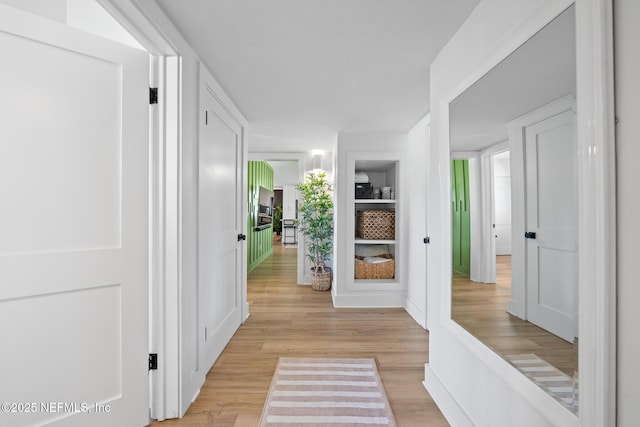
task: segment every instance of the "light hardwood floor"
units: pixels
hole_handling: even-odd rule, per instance
[[[481,284],[470,281],[468,277],[454,272],[453,277],[452,302],[452,319],[500,355],[508,355],[530,353],[535,354],[571,377],[577,372],[578,366],[577,346],[562,339],[531,323],[522,320],[506,312],[511,293],[511,256],[498,256],[496,268],[496,284]]]
[[[314,292],[310,286],[296,286],[296,248],[287,248],[276,242],[273,254],[252,271],[248,278],[248,299],[251,315],[236,333],[210,372],[198,398],[192,405],[183,419],[157,422],[152,426],[218,426],[222,427],[257,426],[278,357],[363,357],[375,359],[397,423],[399,427],[440,427],[449,425],[423,386],[424,364],[428,359],[428,333],[413,321],[404,309],[337,309],[333,307],[330,292]]]

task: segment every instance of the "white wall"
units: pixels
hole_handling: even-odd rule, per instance
[[[99,36],[133,47],[144,50],[142,46],[108,13],[95,0],[0,0],[0,3],[26,11]]]
[[[282,219],[296,219],[296,211],[297,191],[295,185],[283,185],[283,208]]]
[[[273,169],[274,174],[273,179],[273,185],[274,189],[283,189],[284,186],[289,185],[294,185],[299,182],[298,171],[298,162],[289,160],[268,160],[267,162]]]
[[[408,133],[407,144],[407,152],[412,154],[406,157],[406,180],[412,189],[406,205],[408,209],[406,233],[402,239],[406,241],[407,255],[407,295],[405,309],[422,328],[427,328],[426,299],[427,250],[423,240],[427,235],[426,225],[427,219],[426,214],[429,201],[427,190],[428,153],[430,129],[429,115],[422,120]]]
[[[121,25],[94,0],[66,0],[67,4],[67,25],[116,41],[123,44],[143,50],[143,48],[128,32],[123,29]]]
[[[428,230],[432,243],[428,249],[428,270],[427,307],[430,335],[429,363],[425,367],[425,385],[452,425],[505,426],[524,426],[539,427],[557,424],[567,426],[578,425],[577,419],[559,406],[546,394],[450,319],[451,242],[450,227],[449,200],[450,176],[448,103],[479,78],[519,45],[565,8],[570,2],[551,0],[483,0],[433,63],[431,69],[431,136],[428,219]]]
[[[618,200],[617,198],[618,291],[618,426],[629,427],[640,425],[640,414],[638,410],[638,398],[640,394],[640,342],[637,335],[640,330],[640,312],[637,305],[640,300],[640,287],[638,283],[638,212],[640,212],[640,192],[636,186],[640,177],[637,165],[640,154],[640,145],[637,140],[640,133],[640,97],[640,60],[637,43],[640,38],[640,27],[637,20],[640,15],[640,3],[636,0],[614,0],[615,17],[616,114],[619,120],[616,130]]]

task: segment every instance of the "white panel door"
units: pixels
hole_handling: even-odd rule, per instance
[[[198,233],[199,308],[200,342],[200,354],[204,372],[208,371],[240,325],[241,321],[241,254],[238,236],[242,231],[241,217],[242,205],[242,180],[241,157],[242,129],[217,100],[203,81],[201,96],[203,108],[201,120],[199,146]]]
[[[5,402],[0,413],[0,426],[50,425],[79,426],[140,426],[148,423],[148,144],[148,54],[0,5],[0,186],[0,324],[3,330],[0,357],[0,402]]]
[[[494,180],[494,210],[495,214],[494,221],[494,228],[496,255],[511,255],[512,228],[511,219],[511,182],[509,162],[509,152],[505,152],[492,157],[493,162]]]
[[[536,235],[526,239],[527,320],[572,343],[577,330],[577,224],[577,199],[576,164],[577,158],[574,115],[573,111],[568,111],[525,128],[526,186],[526,231]]]

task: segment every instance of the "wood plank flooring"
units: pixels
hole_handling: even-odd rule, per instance
[[[252,271],[248,278],[248,298],[251,316],[239,329],[209,373],[199,396],[182,419],[156,422],[152,426],[214,426],[225,427],[256,426],[260,417],[278,357],[366,357],[375,359],[398,426],[403,427],[440,427],[449,425],[423,386],[424,364],[428,359],[428,333],[413,321],[404,309],[337,309],[333,307],[330,292],[314,292],[310,286],[296,286],[296,248],[284,247],[276,241],[273,254]]]
[[[507,313],[508,304],[511,293],[511,256],[498,256],[496,268],[496,284],[481,284],[470,281],[468,277],[454,273],[452,295],[452,319],[500,355],[531,353],[535,354],[571,377],[578,368],[577,344],[572,344],[531,323],[522,320]]]

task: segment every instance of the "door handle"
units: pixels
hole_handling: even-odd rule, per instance
[[[530,239],[536,239],[536,233],[534,232],[525,232],[525,238]]]
[[[244,234],[238,234],[237,237],[237,241],[242,241],[246,240],[246,235]]]

